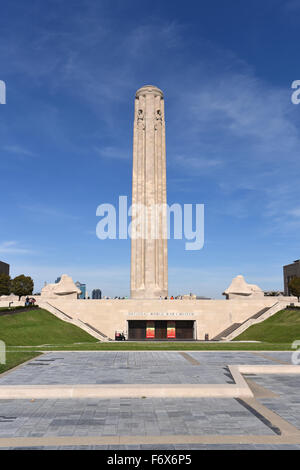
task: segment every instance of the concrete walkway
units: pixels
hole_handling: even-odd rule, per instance
[[[298,392],[300,383],[300,367],[290,364],[291,352],[206,352],[194,351],[184,352],[106,351],[102,352],[57,352],[47,353],[7,373],[0,376],[0,448],[151,448],[222,448],[258,448],[300,448],[300,401]],[[155,382],[158,377],[163,377],[163,383]],[[212,376],[216,379],[210,383]]]

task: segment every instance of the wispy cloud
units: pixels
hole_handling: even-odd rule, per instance
[[[238,147],[247,143],[249,147],[247,153],[252,150],[252,160],[260,161],[277,162],[283,153],[287,158],[292,159],[300,145],[299,131],[294,120],[288,94],[289,90],[283,90],[272,86],[248,74],[231,73],[221,79],[215,77],[201,85],[200,89],[188,93],[187,105],[194,123],[194,132],[213,132],[214,136],[218,135],[218,144],[225,143],[235,138]],[[243,160],[240,155],[235,153],[232,157]]]
[[[106,147],[101,148],[99,147],[95,147],[94,150],[95,150],[97,154],[106,159],[110,159],[114,160],[117,159],[124,160],[128,160],[132,157],[129,151],[128,152],[124,151],[124,149],[117,148],[117,147],[108,146]]]
[[[176,151],[178,156],[169,160],[169,167],[175,172],[178,164],[190,178],[197,178],[208,173],[213,184],[209,192],[222,197],[217,188],[227,195],[228,199],[233,198],[232,203],[227,205],[237,214],[254,214],[261,219],[280,217],[283,212],[287,213],[287,208],[293,206],[299,197],[298,177],[300,170],[299,150],[300,146],[300,130],[295,106],[291,105],[289,85],[285,89],[257,77],[251,68],[225,51],[220,59],[220,48],[216,48],[213,61],[206,57],[196,66],[188,64],[185,76],[181,77],[179,89],[175,92],[177,99],[172,111],[176,118],[172,123],[175,129],[171,143],[173,147],[169,153]],[[252,190],[251,199],[240,196],[239,191]],[[272,221],[264,219],[268,225]],[[219,70],[223,70],[221,77]]]
[[[287,0],[289,1],[285,1],[283,6],[286,11],[291,13],[300,11],[300,1],[298,0]]]
[[[214,170],[218,167],[222,166],[223,162],[220,160],[215,159],[211,158],[205,158],[200,156],[198,157],[192,157],[180,155],[179,155],[175,157],[176,164],[177,163],[186,168],[190,171],[199,170],[203,171]]]
[[[34,252],[33,251],[26,248],[23,248],[19,246],[19,242],[15,241],[7,241],[0,243],[0,253],[3,254],[31,254]]]
[[[5,145],[4,147],[3,145],[3,150],[6,152],[20,156],[34,157],[35,155],[33,152],[19,145]]]
[[[288,215],[295,216],[293,217],[299,218],[300,216],[300,207],[294,209],[288,210]]]
[[[163,46],[164,51],[176,48],[177,51],[181,49],[182,45],[181,31],[185,28],[176,21],[171,21],[167,22],[156,19],[156,21],[149,21],[134,28],[126,37],[122,47],[123,51],[135,60],[145,55],[145,50],[147,50],[147,56],[151,56],[152,54],[156,54],[158,48]],[[147,48],[151,43],[152,49]]]
[[[68,219],[77,220],[80,218],[79,217],[62,210],[58,208],[51,207],[36,203],[38,204],[24,205],[20,205],[20,208],[26,211],[46,217],[62,219]]]

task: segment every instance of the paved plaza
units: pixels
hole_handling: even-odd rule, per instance
[[[140,397],[48,399],[0,399],[0,448],[73,449],[234,449],[300,449],[300,374],[268,374],[243,374],[254,396],[250,399],[217,397],[209,398],[166,398]],[[46,353],[0,376],[0,386],[89,384],[233,384],[234,380],[228,367],[235,365],[280,366],[291,365],[291,352],[184,352],[106,351],[102,352],[52,352]]]

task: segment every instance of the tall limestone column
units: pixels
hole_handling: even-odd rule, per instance
[[[165,134],[164,101],[163,92],[155,86],[148,85],[141,88],[136,92],[135,104],[133,148],[132,208],[131,269],[131,298],[150,299],[168,296],[167,234],[166,185],[166,157]]]

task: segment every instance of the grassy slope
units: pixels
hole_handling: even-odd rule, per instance
[[[94,342],[98,341],[83,330],[71,324],[61,320],[45,310],[40,309],[31,311],[13,314],[0,317],[0,339],[6,343],[6,346],[13,346],[17,345],[24,346],[36,346],[46,344],[72,344],[78,342]]]
[[[271,343],[286,343],[291,344],[295,340],[300,339],[300,310],[294,310],[286,309],[277,313],[263,322],[253,325],[235,339],[240,341],[249,340],[254,340]]]
[[[68,349],[68,345],[71,346],[78,342],[84,342],[91,345],[98,340],[76,326],[74,326],[59,319],[45,310],[40,309],[38,310],[28,311],[0,317],[0,340],[4,341],[6,345],[6,364],[0,364],[0,373],[12,368],[40,354],[37,346],[45,344],[52,344],[57,345],[62,344],[64,349]],[[15,346],[29,346],[29,348],[18,348]]]

